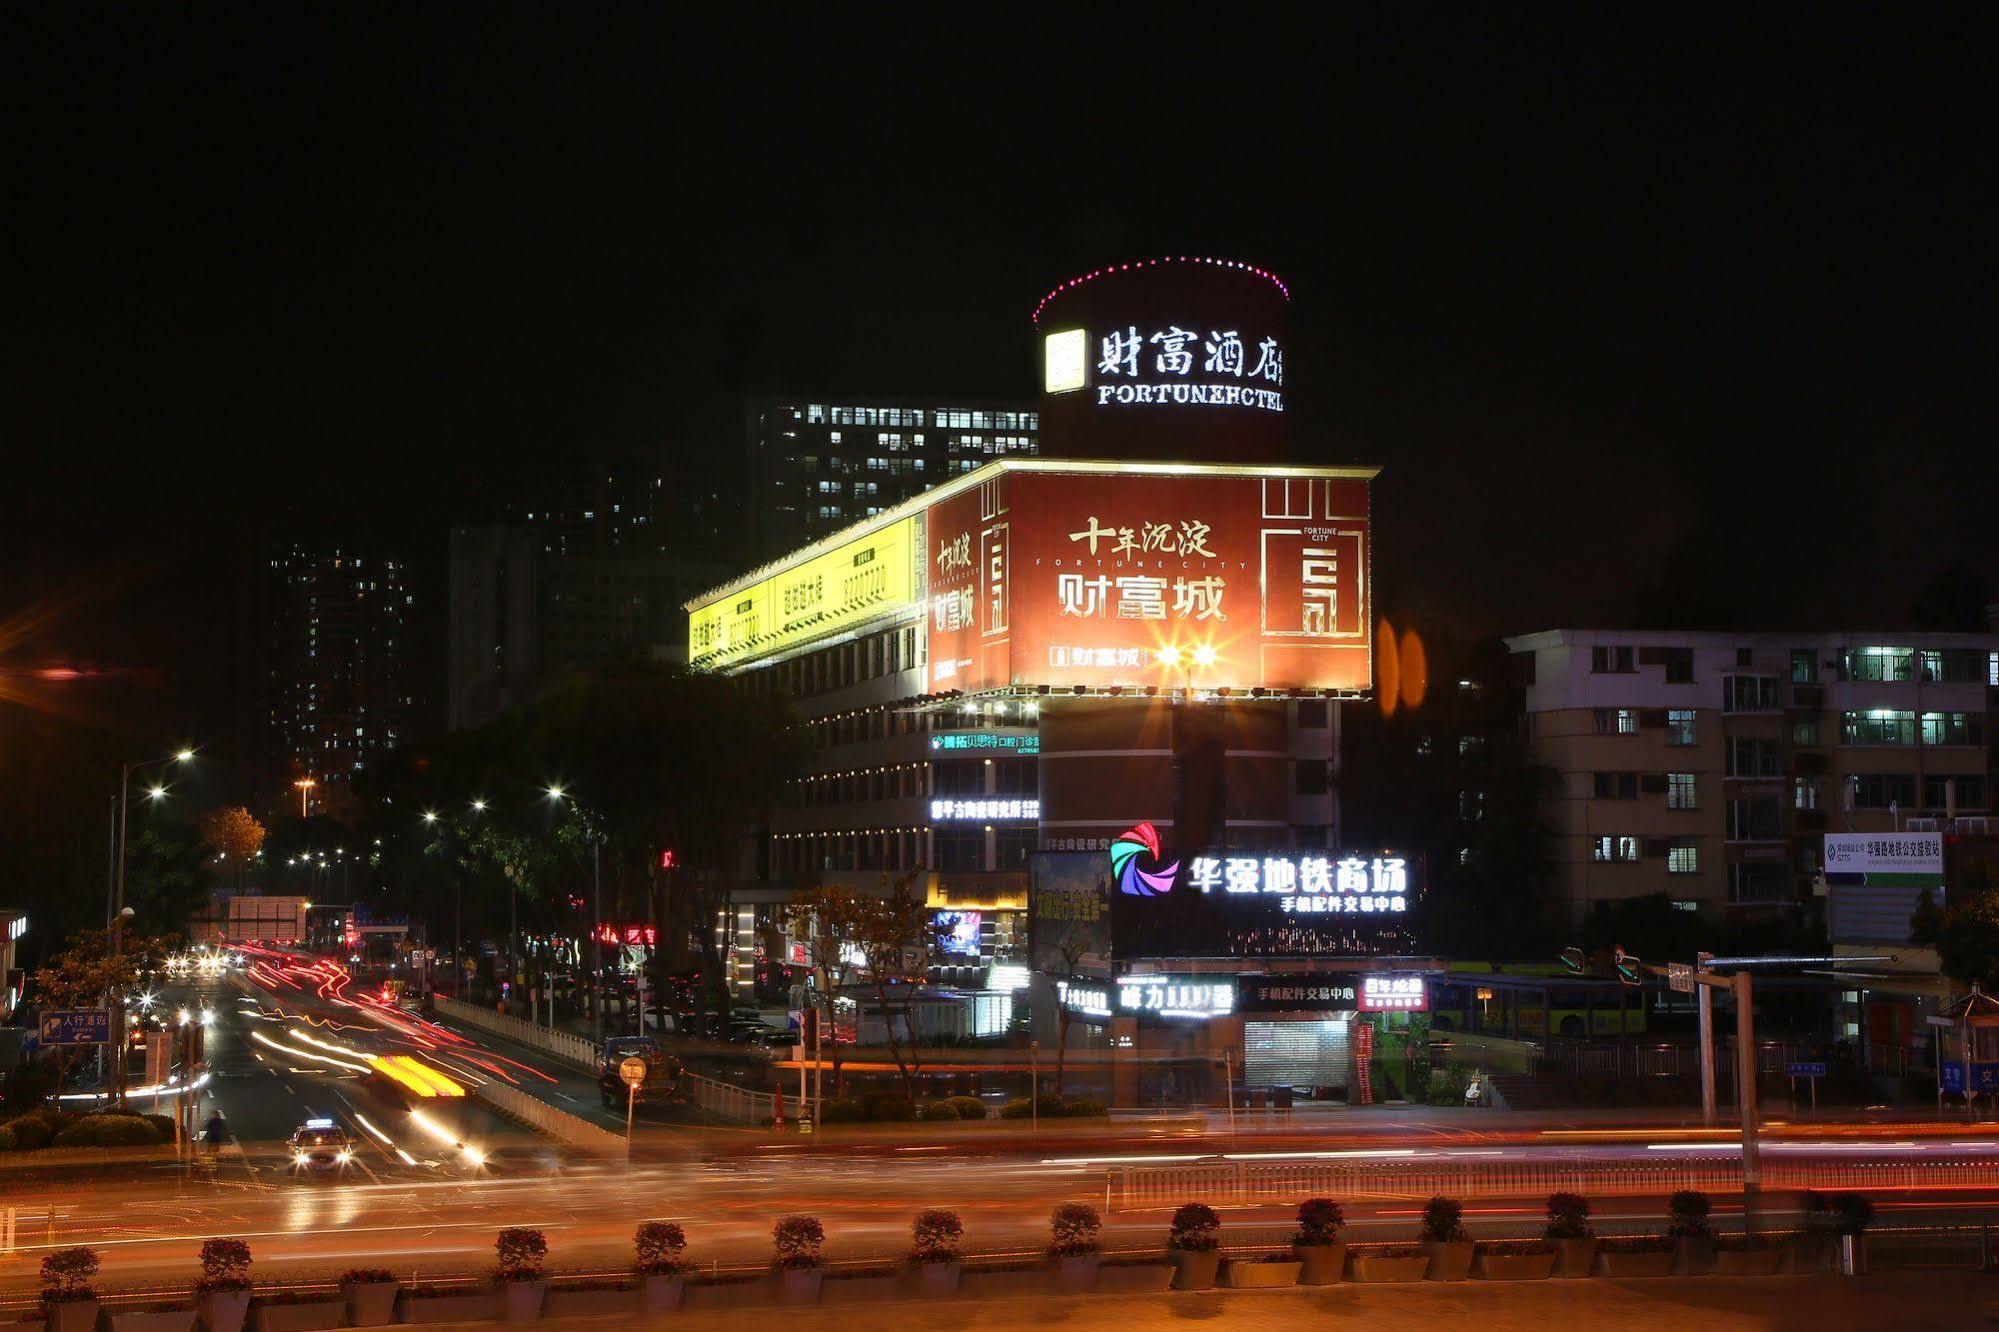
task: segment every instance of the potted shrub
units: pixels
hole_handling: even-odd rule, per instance
[[[1370,1249],[1354,1251],[1351,1258],[1352,1280],[1365,1283],[1422,1281],[1430,1269],[1431,1258],[1420,1246],[1410,1244],[1380,1246]]]
[[[1546,1205],[1547,1223],[1543,1235],[1556,1251],[1557,1259],[1552,1275],[1565,1278],[1588,1277],[1593,1269],[1597,1241],[1589,1222],[1590,1206],[1582,1195],[1570,1192],[1557,1192],[1549,1195]]]
[[[653,1312],[671,1311],[679,1308],[683,1298],[686,1266],[683,1259],[686,1242],[683,1229],[678,1224],[649,1220],[638,1227],[634,1237],[638,1272],[643,1289],[646,1310]]]
[[[48,1332],[95,1332],[100,1305],[90,1281],[100,1270],[100,1260],[94,1249],[87,1247],[73,1247],[51,1251],[40,1262],[40,1276],[44,1287],[42,1297],[48,1324]]]
[[[1220,1263],[1219,1217],[1211,1207],[1198,1203],[1187,1203],[1178,1208],[1172,1218],[1166,1246],[1169,1258],[1175,1269],[1172,1285],[1174,1289],[1206,1289],[1214,1286]]]
[[[961,1243],[964,1229],[962,1220],[956,1213],[945,1209],[927,1209],[918,1213],[912,1224],[912,1247],[909,1258],[915,1273],[919,1290],[924,1296],[939,1297],[956,1294],[962,1272]]]
[[[497,1278],[502,1300],[502,1316],[505,1321],[530,1321],[539,1317],[546,1290],[542,1265],[548,1251],[546,1236],[537,1229],[526,1227],[509,1227],[501,1230],[496,1238]]]
[[[1696,1190],[1680,1190],[1671,1195],[1669,1202],[1669,1223],[1667,1234],[1672,1241],[1676,1259],[1676,1271],[1681,1275],[1703,1275],[1713,1266],[1714,1238],[1710,1216],[1712,1203],[1706,1194]]]
[[[1545,1240],[1529,1240],[1480,1243],[1476,1246],[1475,1271],[1480,1278],[1491,1280],[1538,1280],[1552,1277],[1558,1255],[1554,1244]]]
[[[1643,1236],[1598,1241],[1597,1260],[1605,1276],[1616,1278],[1663,1277],[1672,1275],[1675,1267],[1674,1241],[1664,1236]]]
[[[381,1326],[393,1321],[399,1284],[391,1271],[381,1268],[352,1268],[339,1277],[339,1290],[345,1305],[347,1321],[351,1327],[368,1327]]]
[[[1057,1287],[1066,1292],[1076,1292],[1096,1289],[1099,1274],[1101,1218],[1094,1207],[1078,1203],[1065,1203],[1056,1207],[1051,1215],[1051,1242],[1047,1251],[1054,1264]]]
[[[1289,1287],[1297,1284],[1303,1262],[1290,1250],[1272,1252],[1254,1260],[1230,1259],[1226,1266],[1226,1281],[1230,1288],[1266,1288]]]
[[[1778,1273],[1784,1256],[1784,1250],[1763,1237],[1744,1235],[1716,1238],[1713,1242],[1712,1273],[1723,1276],[1768,1276]]]
[[[1301,1203],[1297,1215],[1298,1228],[1291,1240],[1292,1249],[1301,1263],[1300,1283],[1307,1285],[1335,1284],[1343,1278],[1346,1256],[1346,1246],[1339,1236],[1344,1223],[1343,1210],[1338,1202],[1324,1198],[1313,1198]]]
[[[248,1310],[252,1285],[249,1275],[251,1252],[247,1243],[239,1239],[211,1239],[204,1242],[200,1251],[202,1274],[195,1287],[197,1311],[208,1332],[241,1332]]]
[[[817,1302],[824,1276],[824,1269],[821,1251],[824,1241],[823,1227],[816,1218],[796,1215],[784,1218],[775,1224],[773,1230],[773,1267],[779,1278],[781,1298],[785,1304],[808,1304]]]
[[[327,1332],[343,1325],[346,1309],[341,1298],[316,1298],[295,1292],[280,1291],[264,1295],[253,1300],[250,1311],[251,1325],[257,1332]]]
[[[1462,1223],[1462,1205],[1455,1199],[1439,1196],[1431,1198],[1424,1208],[1421,1235],[1422,1250],[1432,1259],[1427,1275],[1432,1280],[1463,1280],[1469,1277],[1476,1249]]]

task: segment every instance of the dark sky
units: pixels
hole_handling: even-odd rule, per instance
[[[1239,256],[1276,268],[1292,286],[1294,431],[1301,460],[1380,462],[1378,563],[1385,598],[1491,632],[1631,620],[1637,588],[1689,547],[1760,616],[1783,622],[1896,623],[1924,577],[1956,557],[1999,575],[1993,445],[1994,171],[1990,36],[1935,8],[1868,17],[1828,7],[1764,19],[1717,11],[1662,11],[1657,26],[1428,16],[1371,28],[1240,6],[1002,7],[723,7],[741,26],[689,18],[703,7],[323,6],[13,8],[4,22],[5,179],[0,615],[80,578],[115,595],[10,650],[17,659],[79,650],[190,674],[218,628],[217,563],[246,516],[365,517],[442,547],[442,518],[535,457],[649,446],[686,468],[740,448],[741,396],[762,388],[1031,394],[1030,308],[1048,286],[1102,261],[1179,251]]]

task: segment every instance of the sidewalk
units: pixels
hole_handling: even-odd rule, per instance
[[[1133,1332],[1204,1321],[1239,1332],[1286,1332],[1308,1326],[1364,1326],[1371,1332],[1436,1332],[1440,1329],[1474,1328],[1481,1332],[1544,1332],[1554,1321],[1569,1327],[1614,1328],[1621,1332],[1836,1332],[1841,1329],[1878,1328],[1906,1332],[1957,1332],[1986,1324],[1999,1307],[1999,1281],[1973,1272],[1947,1271],[1858,1278],[1810,1277],[1435,1283],[1336,1286],[1279,1291],[1195,1292],[1132,1296],[1048,1296],[978,1302],[959,1300],[786,1309],[780,1316],[788,1332],[844,1332],[862,1323],[905,1321],[969,1332],[1046,1332],[1051,1325],[1113,1327]],[[541,1319],[539,1327],[569,1329],[670,1325],[684,1332],[741,1332],[743,1310],[683,1311],[654,1318]]]

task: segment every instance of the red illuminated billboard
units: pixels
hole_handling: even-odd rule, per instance
[[[1159,464],[1018,463],[929,507],[926,517],[930,687],[938,692],[1044,684],[1055,688],[1302,689],[1362,692],[1372,687],[1372,615],[1369,563],[1369,469],[1260,468]]]

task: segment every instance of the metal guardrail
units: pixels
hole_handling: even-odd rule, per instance
[[[683,1084],[690,1102],[715,1115],[740,1122],[759,1125],[773,1117],[773,1096],[769,1093],[753,1091],[691,1073],[683,1073]]]
[[[598,1061],[597,1045],[583,1037],[537,1025],[520,1018],[489,1011],[481,1007],[439,995],[434,997],[437,1015],[499,1035],[523,1045],[548,1053],[586,1071],[595,1072]]]
[[[489,1080],[471,1089],[474,1097],[506,1116],[582,1150],[608,1155],[624,1156],[628,1151],[624,1136],[608,1131],[508,1086]]]
[[[1106,1179],[1106,1205],[1113,1210],[1140,1210],[1196,1202],[1222,1205],[1293,1204],[1308,1197],[1367,1198],[1423,1198],[1439,1194],[1461,1198],[1543,1197],[1557,1190],[1587,1194],[1663,1194],[1685,1189],[1727,1193],[1742,1190],[1741,1156],[1676,1156],[1672,1159],[1638,1164],[1583,1159],[1500,1161],[1434,1159],[1267,1162],[1218,1161],[1112,1167]],[[1765,1155],[1761,1161],[1763,1189],[1890,1191],[1927,1188],[1999,1187],[1999,1159],[1871,1162]]]

